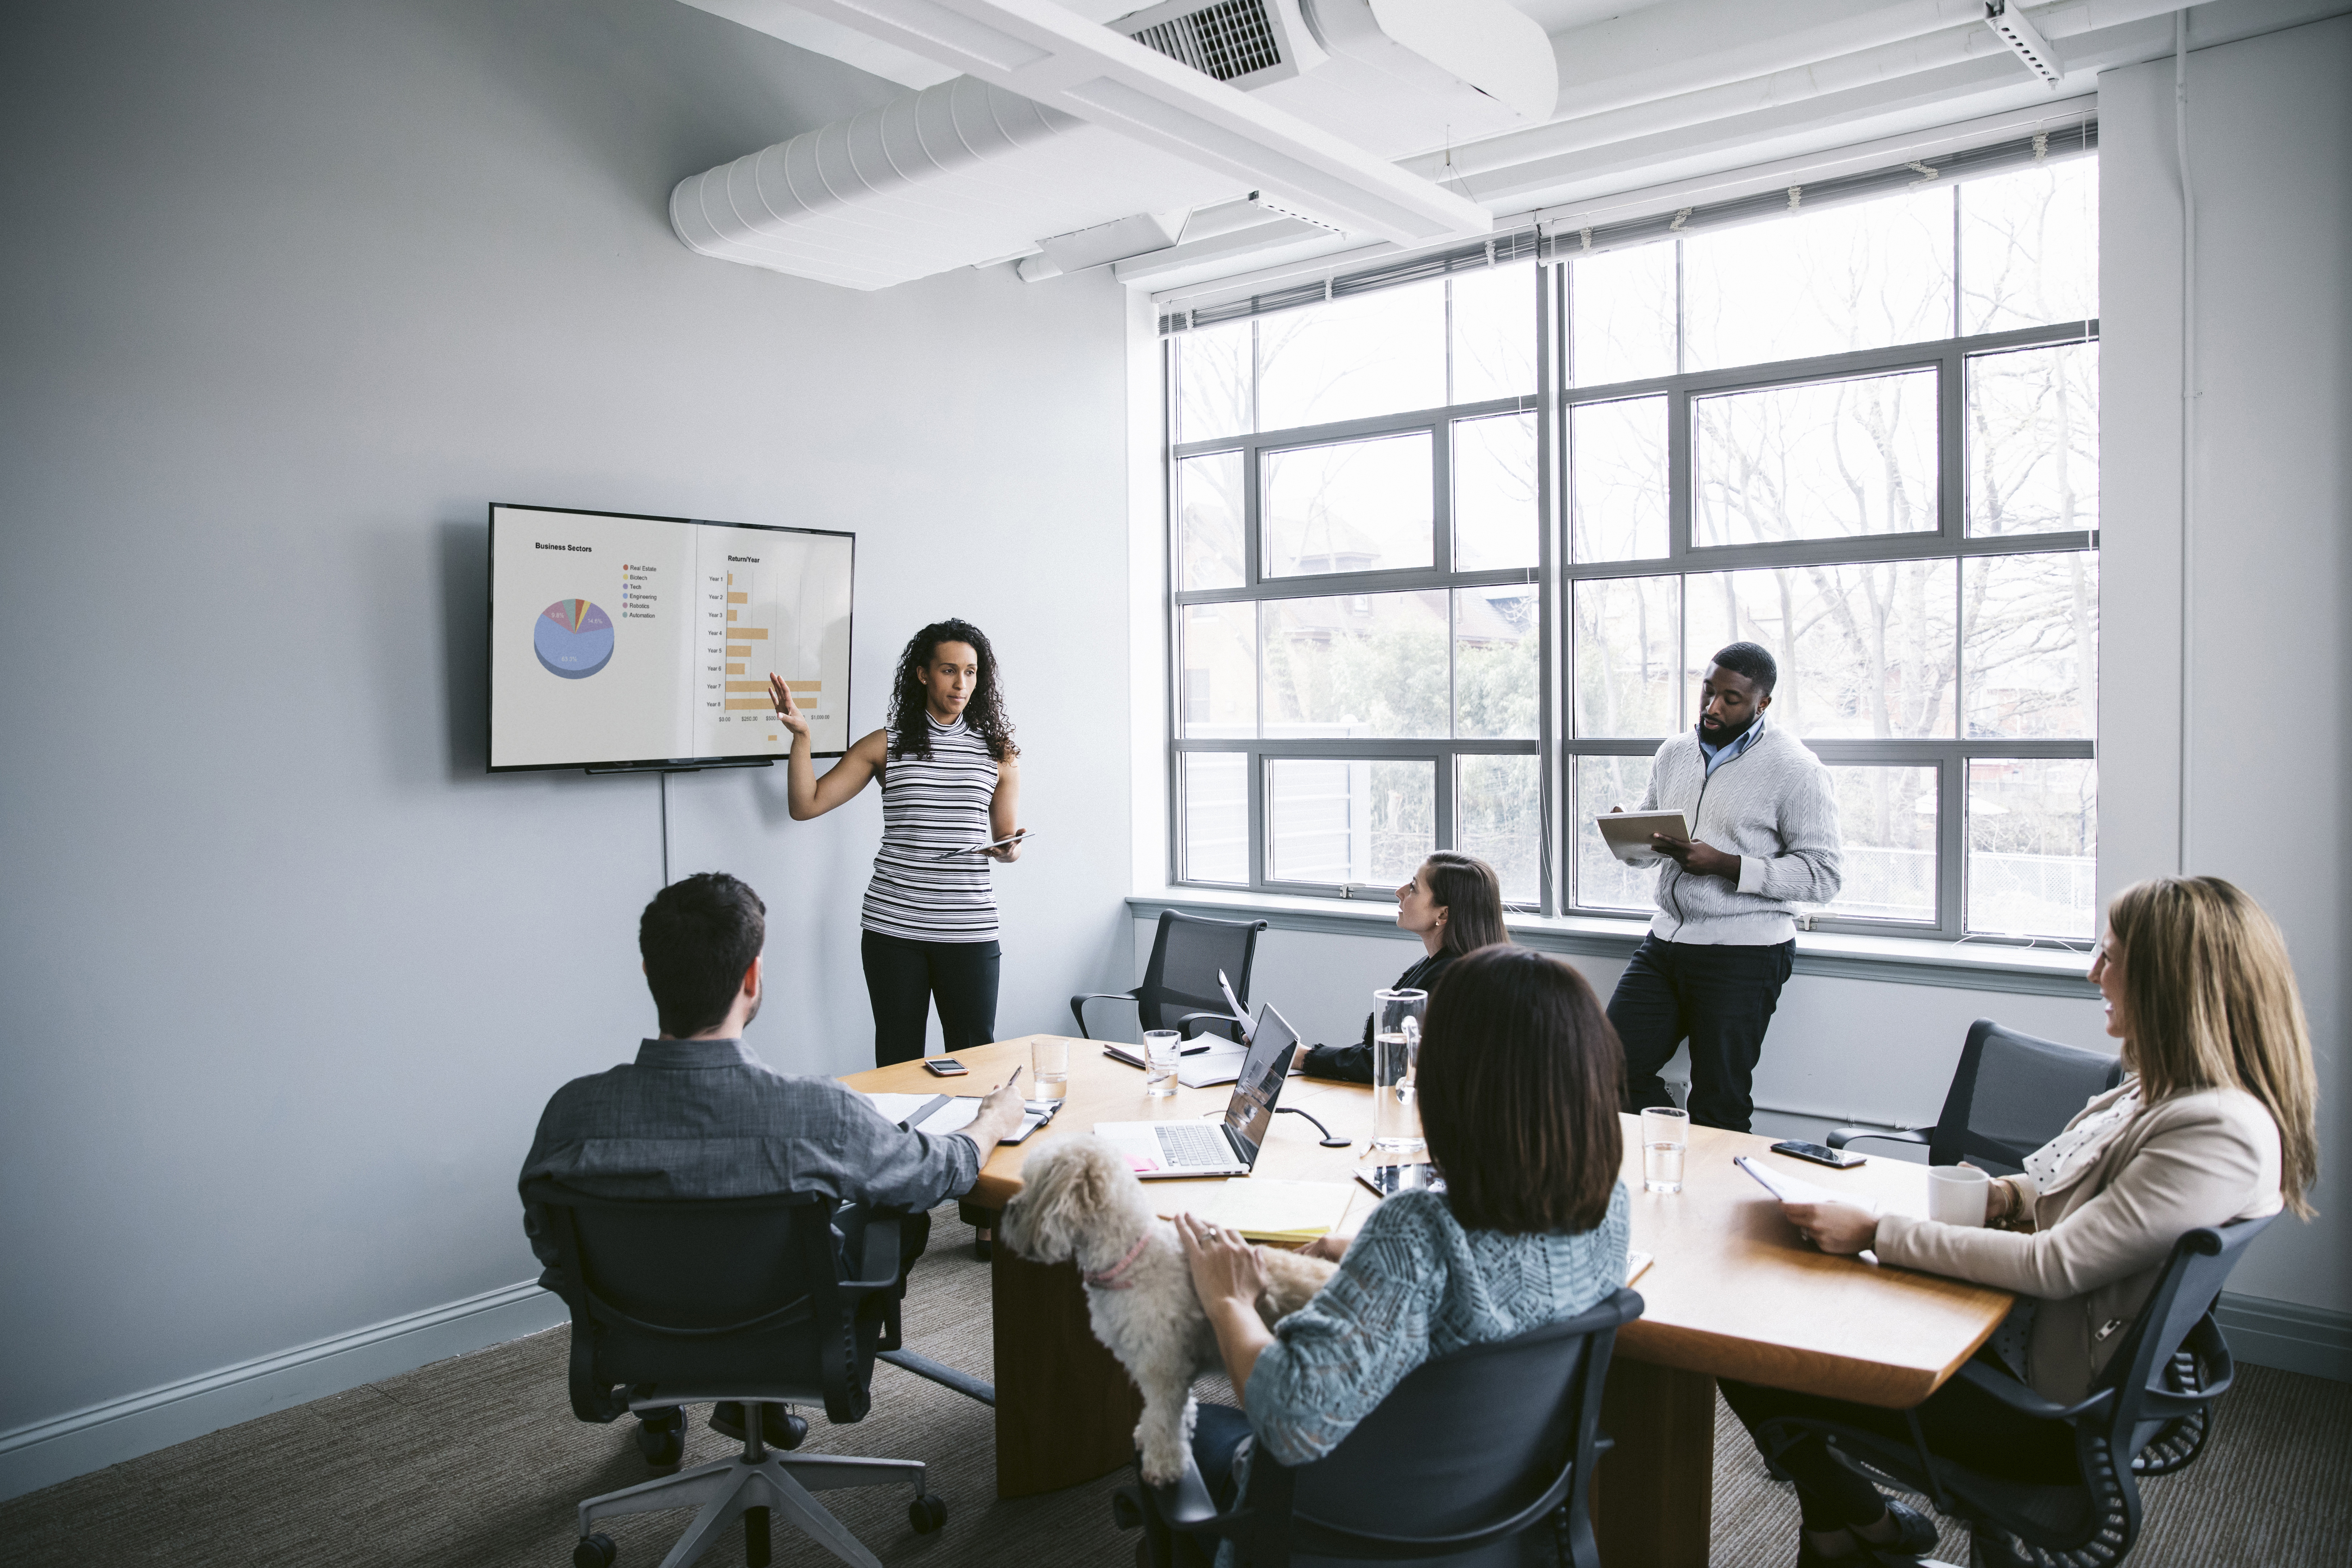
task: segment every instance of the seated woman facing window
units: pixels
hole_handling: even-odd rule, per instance
[[[1441,850],[1429,856],[1410,880],[1398,888],[1397,926],[1421,939],[1425,952],[1399,976],[1392,988],[1433,991],[1439,978],[1457,958],[1494,944],[1509,942],[1497,875],[1486,862],[1467,855]],[[1373,1021],[1368,1013],[1360,1043],[1301,1046],[1294,1057],[1294,1069],[1314,1077],[1370,1084],[1373,1081],[1372,1047]]]
[[[1826,1253],[1875,1252],[1881,1261],[2014,1291],[2019,1305],[1980,1355],[2000,1358],[2045,1398],[2065,1405],[2085,1399],[2159,1278],[2178,1237],[2189,1230],[2279,1213],[2312,1214],[2303,1196],[2315,1172],[2315,1079],[2306,1026],[2282,933],[2249,896],[2216,877],[2144,880],[2116,897],[2090,975],[2105,995],[2108,1034],[2121,1039],[2126,1080],[2091,1101],[2052,1142],[2024,1159],[2025,1172],[1990,1184],[1987,1229],[1868,1213],[1843,1204],[1784,1204],[1785,1215]],[[1813,1434],[1773,1455],[1797,1487],[1801,1514],[1801,1566],[1848,1559],[1870,1547],[1913,1554],[1934,1547],[1937,1529],[1841,1464]],[[1962,1380],[1953,1379],[1915,1410],[1930,1449],[1974,1468],[2017,1481],[2063,1483],[2079,1478],[2070,1428],[2021,1415]],[[1813,1416],[1909,1437],[1906,1414],[1723,1380],[1722,1394],[1751,1432],[1773,1416]]]
[[[1285,1464],[1302,1465],[1327,1455],[1410,1373],[1424,1362],[1475,1343],[1505,1339],[1585,1311],[1622,1287],[1627,1261],[1630,1198],[1620,1179],[1622,1049],[1591,986],[1570,967],[1541,954],[1511,946],[1491,946],[1452,963],[1431,997],[1417,1068],[1427,1152],[1447,1190],[1402,1192],[1377,1206],[1353,1242],[1329,1237],[1311,1250],[1341,1259],[1339,1268],[1310,1301],[1268,1331],[1253,1305],[1267,1283],[1256,1247],[1184,1215],[1176,1223],[1241,1407],[1202,1406],[1192,1445],[1204,1479],[1223,1504],[1235,1496],[1234,1456],[1251,1435]]]

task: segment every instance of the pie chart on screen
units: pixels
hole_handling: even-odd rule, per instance
[[[541,665],[556,677],[579,680],[596,674],[607,665],[614,652],[614,635],[613,624],[605,611],[586,599],[564,599],[551,605],[535,622],[533,639],[535,652]]]

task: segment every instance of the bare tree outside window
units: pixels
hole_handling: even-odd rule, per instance
[[[1818,919],[1832,926],[1961,937],[2088,937],[2095,862],[2098,488],[2096,159],[2042,156],[1970,179],[1921,178],[1886,196],[1605,249],[1575,230],[1555,236],[1544,262],[1433,267],[1416,280],[1328,290],[1322,300],[1172,332],[1168,355],[1176,701],[1171,859],[1181,879],[1279,890],[1381,891],[1431,847],[1458,847],[1495,863],[1515,904],[1640,916],[1654,879],[1607,855],[1591,817],[1642,798],[1655,747],[1691,719],[1691,692],[1713,651],[1742,638],[1770,648],[1782,671],[1769,721],[1790,729],[1829,764],[1847,831],[1846,887]]]

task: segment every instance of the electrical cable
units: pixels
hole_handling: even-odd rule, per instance
[[[2179,875],[2190,875],[2193,769],[2194,581],[2194,457],[2198,390],[2196,346],[2196,201],[2189,154],[2186,63],[2188,11],[2175,12],[2175,105],[2176,154],[2182,199],[2179,459],[2179,479],[2180,528],[2179,733],[2178,853]]]
[[[659,785],[662,884],[666,888],[670,884],[670,843],[668,801],[668,772],[665,770],[657,774]]]

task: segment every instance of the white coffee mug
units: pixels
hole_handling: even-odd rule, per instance
[[[1928,1217],[1935,1222],[1974,1227],[1985,1225],[1990,1178],[1984,1171],[1969,1166],[1934,1166],[1929,1169]]]

